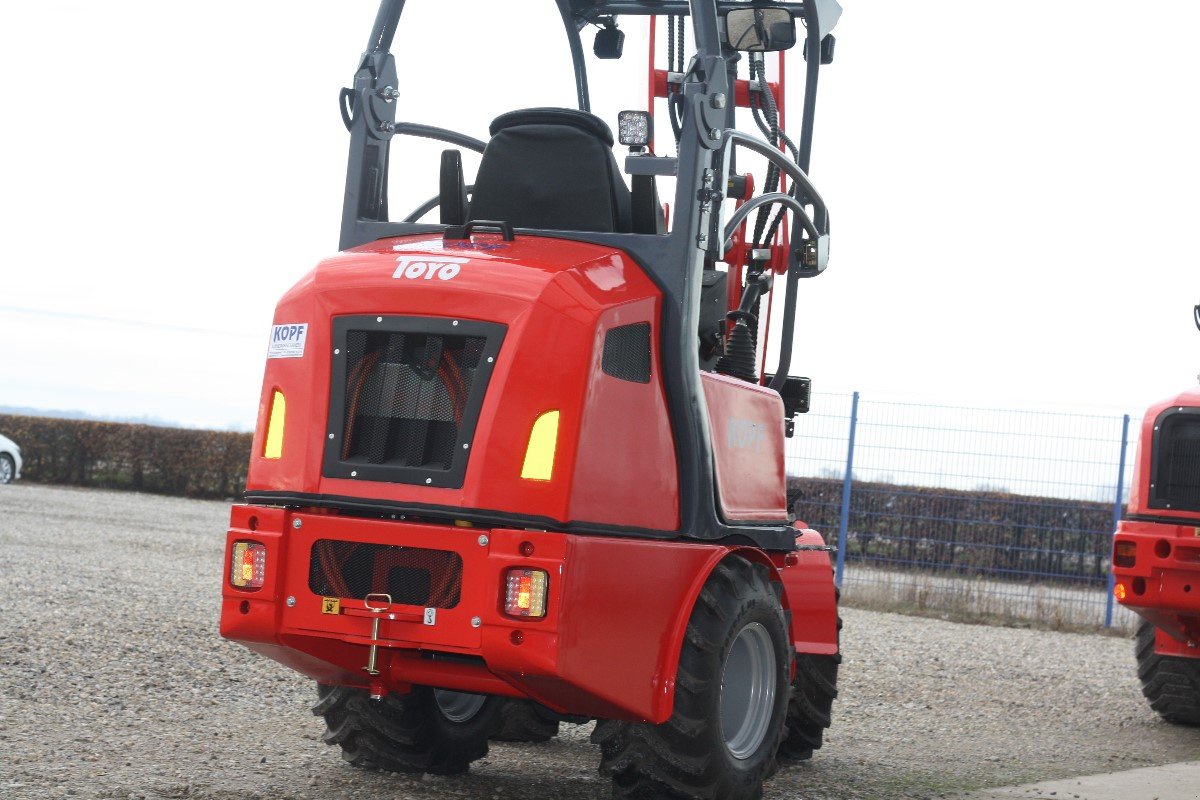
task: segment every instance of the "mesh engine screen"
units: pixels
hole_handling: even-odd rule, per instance
[[[344,431],[341,460],[353,463],[401,466],[435,470],[450,470],[467,401],[486,342],[485,337],[399,332],[351,330],[347,332],[347,358]]]

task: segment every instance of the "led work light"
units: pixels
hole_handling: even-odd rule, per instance
[[[645,147],[649,145],[652,134],[652,119],[650,113],[645,111],[628,110],[618,112],[618,124],[619,140],[622,145],[634,147]]]
[[[231,560],[230,584],[237,588],[249,591],[257,590],[263,586],[265,575],[266,547],[261,543],[246,541],[239,541],[234,544]]]
[[[526,618],[540,618],[545,616],[548,581],[548,575],[544,570],[521,568],[507,570],[506,580],[505,613],[511,616]]]

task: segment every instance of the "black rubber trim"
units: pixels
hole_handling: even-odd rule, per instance
[[[563,523],[547,517],[517,514],[501,511],[382,500],[337,495],[272,491],[245,492],[244,498],[248,503],[280,506],[333,508],[376,515],[411,515],[419,517],[452,520],[464,520],[489,526],[519,529],[531,528],[585,535],[617,536],[696,543],[696,539],[680,535],[678,531],[662,530],[574,521]],[[751,544],[764,549],[792,551],[796,549],[794,528],[776,523],[765,523],[760,527],[742,526],[737,535],[721,540],[707,540],[715,544]],[[781,545],[781,537],[786,537],[786,546]]]
[[[1138,514],[1130,514],[1122,518],[1126,521],[1156,523],[1174,525],[1188,527],[1200,528],[1200,518],[1181,518],[1152,515]]]

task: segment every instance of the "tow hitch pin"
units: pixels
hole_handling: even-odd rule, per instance
[[[366,673],[374,677],[380,674],[376,666],[378,647],[376,643],[379,639],[380,615],[388,610],[392,604],[392,599],[389,594],[377,593],[367,594],[363,601],[366,609],[377,614],[372,620],[371,638],[373,643],[369,646],[368,662],[364,669]],[[383,605],[372,605],[372,601],[378,603],[382,601]]]

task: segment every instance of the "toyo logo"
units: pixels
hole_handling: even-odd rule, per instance
[[[461,270],[461,265],[467,263],[468,259],[454,258],[442,258],[434,260],[430,259],[402,256],[397,259],[398,264],[392,278],[414,280],[431,280],[435,278],[440,280],[447,281],[457,276]]]
[[[749,449],[761,453],[766,442],[766,429],[762,423],[744,419],[735,419],[728,420],[726,432],[726,441],[729,446],[738,449]]]

